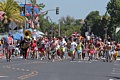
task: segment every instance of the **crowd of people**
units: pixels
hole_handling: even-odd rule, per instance
[[[28,36],[29,37],[24,37],[24,39],[18,40],[13,40],[12,36],[10,33],[8,37],[4,37],[2,38],[0,43],[3,51],[6,57],[6,59],[9,63],[11,60],[11,55],[14,55],[18,57],[22,56],[25,60],[29,57],[27,56],[31,56],[31,59],[38,59],[42,60],[46,58],[51,61],[52,61],[53,63],[56,58],[59,59],[70,58],[72,61],[76,59],[77,57],[77,60],[84,60],[86,56],[87,58],[88,56],[88,61],[95,59],[100,60],[98,59],[103,59],[103,61],[108,62],[112,62],[112,61],[117,59],[119,46],[115,41],[113,41],[109,38],[105,40],[102,40],[102,38],[93,36],[87,37],[82,37],[78,32],[77,34],[73,34],[69,37],[64,36],[62,37],[45,37],[47,36],[33,38]],[[65,55],[66,53],[67,55],[67,56]]]

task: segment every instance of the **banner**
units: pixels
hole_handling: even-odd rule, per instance
[[[32,16],[33,14],[34,13],[35,18],[37,16],[38,16],[39,13],[38,6],[34,6],[34,11],[34,12],[33,11],[32,13],[33,7],[31,4],[20,4],[21,9],[20,10],[20,16]]]
[[[25,16],[25,4],[20,4],[20,8],[21,6],[20,11],[20,16]]]
[[[31,4],[27,4],[25,5],[26,9],[26,16],[31,16],[32,13],[31,12],[32,7]]]
[[[38,16],[39,13],[38,6],[34,6],[34,16]]]

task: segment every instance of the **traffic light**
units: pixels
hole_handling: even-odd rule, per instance
[[[59,7],[56,7],[56,13],[58,16],[59,12]]]

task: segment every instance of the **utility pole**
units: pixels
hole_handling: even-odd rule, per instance
[[[25,29],[24,29],[25,31],[27,26],[26,25],[26,0],[25,1]]]
[[[60,20],[58,21],[59,27],[59,38],[60,36],[60,31],[61,33],[60,26]]]

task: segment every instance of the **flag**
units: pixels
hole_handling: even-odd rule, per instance
[[[30,20],[29,23],[31,28],[34,28],[34,24],[32,20]]]
[[[3,20],[3,14],[5,14],[5,12],[1,11],[0,12],[0,20]]]
[[[38,29],[40,26],[38,22],[37,25]]]
[[[35,18],[35,22],[38,22],[39,19],[38,16]]]

